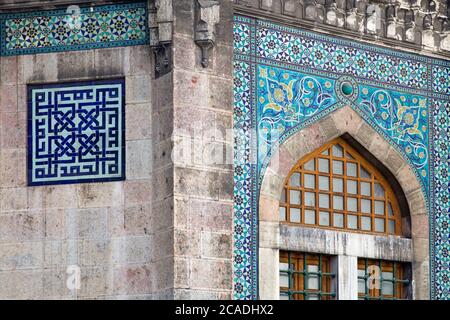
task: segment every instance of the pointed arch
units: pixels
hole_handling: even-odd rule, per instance
[[[368,124],[348,105],[324,117],[313,124],[293,134],[280,146],[277,153],[271,160],[263,175],[259,197],[259,286],[261,298],[273,298],[274,286],[279,285],[269,277],[278,272],[278,249],[280,245],[280,224],[278,220],[278,206],[285,179],[297,161],[324,144],[342,135],[346,135],[358,142],[371,156],[382,164],[396,180],[404,194],[405,200],[402,204],[408,206],[410,217],[403,217],[410,220],[410,234],[412,241],[412,260],[413,297],[417,299],[429,299],[429,218],[425,197],[421,185],[408,161],[382,136]]]

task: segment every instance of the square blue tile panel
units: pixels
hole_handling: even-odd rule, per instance
[[[124,79],[95,81],[45,85],[32,85],[28,87],[28,185],[64,184],[69,183],[112,181],[125,179],[125,86]]]

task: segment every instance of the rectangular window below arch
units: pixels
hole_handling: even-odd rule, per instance
[[[294,252],[280,251],[280,300],[334,300],[336,297],[335,286],[333,282],[336,276],[331,270],[330,256],[321,254],[315,254]]]
[[[357,300],[402,300],[411,299],[411,267],[409,263],[342,255],[330,255],[310,252],[280,251],[279,262],[279,288],[280,300]]]
[[[409,292],[410,278],[408,275],[410,269],[407,264],[403,263],[383,260],[375,260],[363,258],[358,258],[358,300],[401,300],[409,298]]]

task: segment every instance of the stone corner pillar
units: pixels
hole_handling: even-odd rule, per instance
[[[233,210],[232,122],[233,112],[233,9],[232,2],[228,0],[213,1],[199,0],[178,0],[173,2],[173,121],[174,187],[174,260],[175,266],[174,299],[232,299],[232,268],[233,236],[232,232]]]

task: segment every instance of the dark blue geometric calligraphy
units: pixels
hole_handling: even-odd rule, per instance
[[[96,81],[46,85],[33,85],[28,87],[28,185],[34,185],[63,184],[70,183],[112,181],[125,179],[125,86],[124,79]]]

